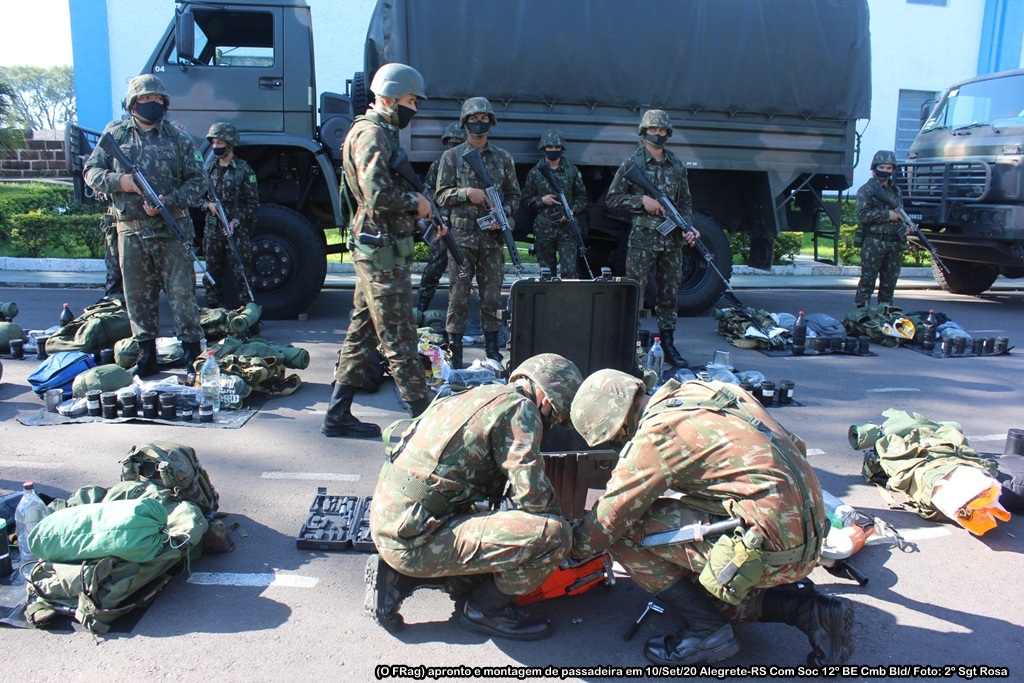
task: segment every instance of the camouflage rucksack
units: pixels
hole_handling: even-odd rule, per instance
[[[887,304],[853,308],[846,315],[843,321],[843,325],[849,334],[855,336],[868,336],[872,341],[887,347],[895,347],[903,342],[912,340],[915,334],[914,324],[905,316],[901,308]]]
[[[82,314],[50,336],[46,344],[46,353],[52,354],[62,351],[79,351],[92,354],[106,348],[112,348],[119,340],[131,338],[132,334],[128,314],[123,301],[118,298],[99,302],[86,308]]]
[[[170,491],[175,498],[192,502],[199,506],[206,515],[217,511],[220,497],[214,488],[206,471],[200,464],[193,448],[183,445],[167,442],[151,442],[134,447],[122,464],[121,481],[150,481]]]

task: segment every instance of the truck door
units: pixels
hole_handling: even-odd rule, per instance
[[[284,66],[282,17],[280,8],[264,7],[250,9],[196,8],[192,9],[194,19],[194,56],[186,62],[180,60],[175,44],[175,31],[170,29],[160,54],[154,56],[151,70],[164,80],[171,97],[171,118],[182,124],[192,136],[203,137],[211,124],[217,120],[232,122],[241,129],[274,132],[284,131]]]

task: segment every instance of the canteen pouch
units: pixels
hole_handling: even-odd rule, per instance
[[[405,236],[396,240],[394,249],[395,254],[398,258],[407,260],[413,257],[415,249],[415,241],[413,237],[409,236]]]
[[[390,270],[395,268],[396,262],[395,248],[391,246],[384,246],[373,250],[371,256],[372,261],[377,268],[384,270]]]
[[[749,548],[741,534],[720,536],[710,550],[707,561],[699,576],[700,584],[719,600],[734,605],[740,604],[753,588],[757,586],[767,570],[767,565],[763,553],[757,548]]]

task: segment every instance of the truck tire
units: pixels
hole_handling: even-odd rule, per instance
[[[942,289],[952,293],[967,295],[978,295],[989,289],[999,275],[997,266],[948,259],[944,261],[949,270],[948,274],[933,261],[932,266],[933,277]]]
[[[254,232],[251,239],[252,251],[252,286],[256,300],[263,308],[263,318],[268,319],[280,319],[293,318],[307,309],[320,292],[326,277],[326,246],[323,236],[310,221],[296,211],[277,204],[262,204],[258,210]]]
[[[356,72],[353,76],[351,90],[352,113],[354,117],[365,114],[370,103],[368,99],[369,93],[367,86],[365,72]]]

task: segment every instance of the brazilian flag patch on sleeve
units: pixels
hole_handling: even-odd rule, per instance
[[[197,162],[201,164],[203,163],[203,158],[201,154],[197,151],[194,151],[194,157]]]
[[[250,183],[257,183],[257,178],[254,173],[250,173],[248,176],[247,181]]]

